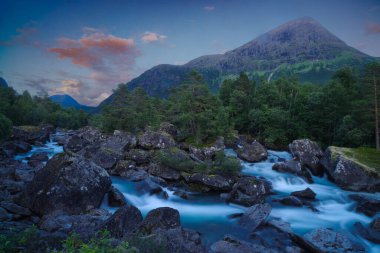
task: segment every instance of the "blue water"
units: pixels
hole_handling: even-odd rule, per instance
[[[275,194],[268,199],[273,207],[270,217],[280,218],[290,223],[294,232],[301,235],[315,228],[328,227],[346,234],[362,243],[370,253],[380,252],[380,246],[369,242],[351,232],[353,224],[358,221],[365,225],[370,222],[371,218],[355,212],[355,202],[348,197],[352,192],[342,190],[326,178],[313,177],[315,184],[308,184],[302,179],[291,174],[277,172],[271,169],[273,165],[280,158],[289,160],[293,157],[287,152],[269,151],[269,155],[266,161],[255,163],[249,163],[241,161],[243,168],[242,173],[266,178],[272,184]],[[217,195],[189,193],[190,198],[185,200],[173,194],[175,189],[162,188],[168,193],[168,200],[156,195],[151,195],[140,192],[134,183],[118,177],[112,177],[113,185],[123,193],[129,203],[139,208],[144,217],[150,210],[160,207],[171,207],[176,209],[180,212],[182,225],[186,228],[193,229],[201,233],[204,244],[209,245],[216,241],[221,239],[227,234],[234,235],[242,239],[248,239],[247,232],[236,225],[236,220],[228,218],[230,214],[243,213],[246,207],[224,203]],[[291,192],[304,189],[310,187],[317,195],[316,200],[312,202],[318,213],[306,207],[289,207],[270,200],[284,196],[288,196]],[[37,152],[48,152],[50,157],[57,153],[63,152],[63,148],[51,141],[42,147],[35,147],[28,153],[16,156],[16,159],[26,161],[25,158]],[[101,206],[113,212],[115,208],[109,207],[105,198]],[[237,156],[233,150],[226,149],[226,155]],[[369,194],[380,199],[380,194]]]

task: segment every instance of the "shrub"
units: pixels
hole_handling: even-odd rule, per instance
[[[2,141],[9,137],[11,133],[12,125],[12,123],[7,117],[0,113],[0,141]]]

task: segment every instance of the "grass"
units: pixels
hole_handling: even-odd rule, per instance
[[[337,154],[338,155],[343,155],[349,159],[359,164],[364,168],[379,175],[380,175],[380,151],[377,150],[373,148],[362,147],[356,148],[350,148],[332,147],[332,153],[333,159],[336,159]]]

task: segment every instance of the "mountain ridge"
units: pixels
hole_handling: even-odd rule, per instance
[[[207,55],[198,57],[182,65],[161,64],[153,67],[127,83],[129,89],[141,87],[151,96],[166,97],[172,87],[178,86],[192,69],[201,73],[213,92],[217,91],[223,79],[238,75],[242,71],[247,73],[250,79],[259,79],[261,75],[267,78],[277,78],[282,75],[297,75],[302,82],[325,83],[335,71],[342,67],[349,66],[363,66],[376,58],[368,55],[348,45],[324,27],[315,19],[308,17],[292,20],[265,33],[235,49],[229,51],[223,54]]]
[[[90,113],[94,113],[98,111],[98,107],[94,107],[85,105],[83,105],[78,102],[72,97],[70,95],[64,94],[57,94],[55,95],[49,96],[49,99],[58,104],[64,108],[72,108],[85,111],[86,112]]]

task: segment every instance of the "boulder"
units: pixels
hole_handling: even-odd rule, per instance
[[[9,212],[12,213],[16,215],[23,216],[27,216],[25,217],[31,216],[32,213],[31,213],[29,209],[18,205],[12,202],[5,201],[1,201],[3,202],[0,202],[0,206],[5,209]]]
[[[333,147],[329,147],[325,152],[321,160],[321,164],[326,170],[330,178],[338,185],[344,189],[352,191],[359,191],[376,192],[380,191],[380,174],[373,169],[367,167],[357,162],[343,153],[340,148]]]
[[[152,163],[145,167],[143,167],[149,174],[160,177],[166,180],[172,181],[176,181],[179,180],[181,175],[180,174],[177,170],[172,169],[168,167]]]
[[[82,128],[74,133],[68,140],[64,146],[64,150],[66,151],[77,152],[81,150],[85,147],[91,144],[93,144],[102,140],[105,138],[99,130],[99,129],[92,127],[88,126],[83,128]]]
[[[126,160],[130,160],[136,163],[137,166],[150,163],[152,158],[151,153],[148,151],[140,149],[131,149],[124,153],[124,159]]]
[[[315,199],[316,195],[317,194],[308,187],[304,190],[296,191],[295,191],[291,193],[291,195],[299,198],[307,199],[311,199],[311,200]]]
[[[249,206],[263,202],[265,197],[268,193],[264,182],[254,177],[244,177],[239,179],[233,186],[232,190],[227,197],[227,201],[238,204]]]
[[[134,161],[128,160],[119,160],[113,168],[109,170],[109,173],[112,175],[120,176],[124,177],[130,170],[136,169],[136,164]]]
[[[25,153],[29,152],[32,148],[32,145],[24,141],[20,140],[14,140],[12,141],[7,141],[2,144],[1,147],[3,155],[4,156],[8,157],[12,157],[20,153]]]
[[[370,226],[368,227],[363,226],[360,222],[356,222],[354,225],[354,229],[355,233],[360,235],[362,237],[369,241],[379,244],[380,244],[380,231],[373,230]]]
[[[98,230],[106,230],[110,232],[111,236],[116,238],[120,238],[136,230],[143,219],[141,212],[135,207],[130,205],[125,205],[121,207],[98,228]]]
[[[48,153],[46,152],[43,152],[39,153],[35,153],[30,157],[28,159],[29,161],[34,160],[44,162],[49,160]]]
[[[148,177],[136,183],[136,189],[143,194],[147,193],[152,194],[156,194],[162,192],[162,189],[158,182],[156,181],[154,177],[149,177],[148,175]]]
[[[346,253],[351,252],[366,252],[363,246],[350,240],[346,235],[337,232],[331,229],[325,228],[318,228],[307,233],[303,236],[301,244],[307,249],[313,252],[323,253],[326,252]]]
[[[295,140],[290,144],[289,145],[289,149],[293,156],[294,157],[298,159],[301,163],[303,165],[310,169],[313,174],[318,176],[322,176],[323,174],[323,169],[320,165],[318,160],[322,157],[323,153],[321,149],[317,143],[308,139],[298,139],[300,140]]]
[[[364,214],[370,217],[372,217],[378,213],[380,209],[380,199],[359,194],[352,194],[348,196],[357,202],[356,212],[364,213]]]
[[[238,223],[243,227],[248,230],[252,232],[253,231],[266,221],[266,220],[270,213],[272,208],[269,204],[265,203],[263,204],[258,204],[254,205],[247,209],[243,215],[239,220]]]
[[[144,234],[146,235],[151,234],[160,230],[166,230],[174,228],[180,227],[180,216],[178,210],[168,207],[161,207],[152,210],[148,213],[146,217],[140,225],[138,229],[138,230],[140,234]]]
[[[55,156],[49,161],[46,166],[37,172],[33,180],[29,184],[26,190],[26,194],[25,199],[28,203],[31,210],[36,213],[42,215],[47,214],[56,210],[61,210],[70,214],[76,214],[90,210],[99,206],[104,196],[108,191],[111,185],[111,180],[107,172],[102,168],[82,157],[74,154],[63,153]]]
[[[172,136],[169,134],[165,132],[154,132],[149,130],[147,131],[146,131],[138,137],[138,144],[141,148],[149,150],[152,149],[157,149],[170,148],[175,146],[175,142]]]
[[[136,145],[136,137],[125,133],[118,133],[120,134],[113,135],[108,137],[104,140],[99,143],[96,143],[88,146],[79,152],[81,154],[88,159],[93,161],[98,165],[108,170],[112,168],[117,162],[123,158],[124,152],[130,148],[134,148]]]
[[[38,127],[34,126],[14,126],[12,130],[11,140],[15,140],[24,141],[30,144],[34,144],[36,142],[44,143],[49,140],[50,136],[51,133],[54,132],[54,127],[50,125],[47,125]]]
[[[301,207],[303,205],[302,201],[298,198],[294,196],[288,196],[280,199],[278,199],[278,203],[279,202],[284,205],[291,206]]]
[[[258,142],[256,141],[255,141],[250,144],[246,144],[241,148],[237,150],[237,155],[239,158],[248,162],[257,162],[262,161],[267,159],[268,153],[265,147]]]
[[[274,253],[274,251],[269,248],[266,248],[262,246],[246,242],[238,239],[230,235],[226,235],[223,239],[223,240],[218,241],[211,245],[210,250],[211,253],[259,253],[257,252],[264,253]]]
[[[127,204],[127,201],[124,195],[116,188],[112,186],[109,192],[108,193],[108,202],[109,206],[114,207],[118,207],[123,206]]]
[[[141,169],[135,168],[122,173],[120,176],[121,176],[129,180],[129,181],[136,182],[142,181],[148,178],[149,176],[149,174],[145,171]]]
[[[192,183],[203,185],[215,191],[221,192],[225,191],[229,191],[231,190],[231,186],[227,180],[223,177],[219,175],[207,175],[203,173],[196,173],[194,174],[193,174],[187,178],[187,182]]]
[[[307,182],[309,183],[313,183],[313,181],[312,177],[310,173],[306,168],[302,167],[300,162],[298,161],[292,160],[281,163],[277,163],[272,166],[272,169],[279,172],[290,173],[298,176],[302,178]]]

